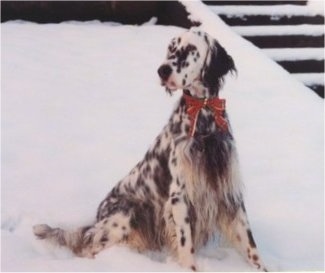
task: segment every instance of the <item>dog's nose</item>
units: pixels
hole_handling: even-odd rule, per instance
[[[158,73],[161,79],[163,80],[167,80],[170,75],[172,71],[172,68],[168,65],[164,64],[166,65],[161,65],[158,70]]]

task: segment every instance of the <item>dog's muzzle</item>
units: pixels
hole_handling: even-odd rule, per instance
[[[172,68],[168,65],[166,64],[160,66],[157,72],[158,72],[158,74],[163,81],[167,81],[172,72]]]

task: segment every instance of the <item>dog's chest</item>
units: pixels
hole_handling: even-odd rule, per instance
[[[184,192],[187,199],[187,203],[193,227],[193,240],[195,247],[199,247],[205,244],[208,239],[216,232],[216,226],[218,214],[218,200],[220,200],[216,188],[212,188],[211,183],[208,183],[206,174],[202,164],[197,163],[202,160],[204,151],[192,146],[197,146],[194,139],[187,139],[177,145],[176,150],[176,154],[178,154],[179,164],[175,171],[179,180],[185,182]]]

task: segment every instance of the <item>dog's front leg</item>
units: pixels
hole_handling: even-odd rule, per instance
[[[196,268],[194,256],[194,250],[193,246],[191,230],[189,214],[188,215],[189,210],[186,199],[185,185],[180,183],[179,183],[178,179],[176,185],[172,185],[170,193],[169,200],[172,215],[175,227],[176,239],[176,245],[179,265],[192,269],[190,270],[196,271]]]
[[[230,226],[224,231],[237,250],[241,253],[252,266],[261,271],[267,271],[267,270],[262,261],[257,249],[248,220],[245,208],[243,202],[235,218]]]

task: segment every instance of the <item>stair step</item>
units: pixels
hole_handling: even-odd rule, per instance
[[[240,25],[244,26],[255,25],[297,25],[305,23],[310,24],[324,24],[325,22],[324,17],[320,15],[310,16],[293,16],[289,17],[285,16],[278,16],[258,15],[254,15],[246,16],[246,15],[238,17],[230,15],[219,14],[220,18],[227,24],[230,26],[235,26]]]
[[[316,25],[302,24],[300,25],[290,25],[278,26],[280,25],[274,26],[262,26],[258,25],[254,26],[234,26],[230,28],[235,31],[235,32],[243,36],[267,36],[298,35],[319,36],[324,35],[325,32],[324,25]]]
[[[277,48],[275,49],[262,49],[263,54],[264,53],[272,59],[276,61],[285,61],[306,60],[323,60],[324,62],[324,48]]]
[[[322,60],[298,60],[296,61],[278,61],[277,63],[280,65],[286,70],[291,73],[324,73],[324,61]]]
[[[257,46],[262,48],[266,48],[305,47],[324,47],[324,25],[312,25],[304,24],[302,25],[272,26],[236,26],[232,27],[232,30],[239,34]]]
[[[307,0],[301,1],[294,0],[282,1],[274,1],[268,0],[264,1],[248,0],[236,0],[238,1],[232,0],[221,0],[219,1],[203,1],[205,4],[210,5],[263,5],[261,6],[268,5],[278,5],[282,4],[301,5],[305,5],[307,4]]]
[[[276,5],[270,5],[266,6],[260,5],[248,6],[242,5],[234,6],[230,5],[220,6],[219,5],[213,6],[209,7],[224,20],[227,24],[231,26],[238,25],[286,25],[309,24],[324,24],[324,16],[318,11],[307,6],[287,5],[279,5],[279,3]],[[255,2],[258,3],[259,1]]]
[[[278,5],[262,6],[254,5],[250,6],[246,5],[239,5],[233,6],[229,5],[219,6],[209,6],[215,13],[220,14],[228,15],[237,17],[251,15],[256,15],[279,16],[285,16],[289,17],[294,16],[307,16],[324,15],[314,9],[312,9],[307,6],[299,6],[289,4],[291,5]]]
[[[263,48],[302,48],[311,47],[315,48],[324,47],[324,35],[318,36],[296,35],[285,35],[281,36],[242,36],[251,42],[258,47]]]

